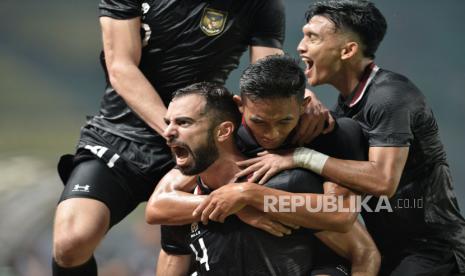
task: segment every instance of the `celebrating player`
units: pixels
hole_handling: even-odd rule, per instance
[[[154,189],[154,184],[174,166],[169,149],[160,135],[166,127],[163,118],[172,92],[194,81],[211,81],[223,83],[230,72],[236,67],[243,52],[250,46],[250,58],[252,62],[266,55],[280,53],[284,36],[284,16],[283,5],[280,0],[230,1],[226,0],[210,1],[182,1],[172,0],[150,1],[122,0],[100,0],[100,20],[103,38],[103,51],[101,59],[106,75],[107,87],[101,103],[100,113],[90,119],[82,129],[76,155],[63,157],[59,165],[60,176],[66,185],[56,211],[53,241],[53,275],[97,275],[97,269],[93,252],[110,228],[119,222],[141,202],[147,200]]]
[[[465,273],[465,221],[460,212],[454,192],[444,149],[439,137],[439,130],[431,109],[419,89],[407,78],[399,74],[379,68],[374,62],[375,53],[386,32],[387,24],[382,14],[371,2],[350,0],[333,1],[329,0],[314,3],[307,12],[307,23],[303,28],[303,38],[298,47],[301,57],[307,66],[305,73],[310,85],[331,84],[341,93],[333,113],[341,117],[349,117],[359,122],[368,141],[368,161],[354,161],[335,158],[309,148],[299,148],[294,152],[283,156],[268,154],[240,164],[250,166],[238,176],[259,171],[254,176],[253,181],[264,176],[263,181],[280,170],[296,167],[306,168],[330,180],[363,193],[390,198],[392,212],[366,212],[362,214],[368,228],[383,256],[381,275],[449,275],[455,272]],[[372,198],[368,206],[376,204],[378,198]],[[408,201],[411,208],[397,203]]]

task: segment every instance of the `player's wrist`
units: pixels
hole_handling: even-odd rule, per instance
[[[304,168],[321,175],[325,164],[329,156],[314,150],[303,147],[300,147],[295,149],[293,157],[294,164],[298,167]]]
[[[252,189],[252,185],[257,185],[257,184],[246,182],[239,184],[240,194],[240,203],[247,205],[249,205],[252,198],[252,193],[253,195]]]

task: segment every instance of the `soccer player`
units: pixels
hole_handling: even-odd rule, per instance
[[[424,96],[418,88],[405,76],[380,68],[374,63],[375,53],[386,32],[387,24],[382,14],[371,2],[365,1],[342,0],[338,1],[323,1],[313,4],[307,12],[307,23],[303,28],[303,38],[298,47],[301,57],[307,66],[305,73],[310,85],[331,84],[341,93],[333,113],[340,117],[349,117],[359,122],[368,141],[368,161],[341,160],[308,148],[299,148],[294,152],[281,157],[275,154],[263,156],[242,164],[250,166],[239,175],[259,171],[253,180],[266,176],[262,181],[280,170],[295,167],[306,168],[328,179],[355,190],[372,195],[389,197],[393,212],[366,212],[362,214],[368,229],[378,246],[383,257],[380,275],[446,275],[465,272],[465,221],[460,212],[454,192],[444,149],[439,137],[438,125]],[[368,204],[372,207],[378,199],[373,197]],[[404,206],[407,201],[411,208]]]
[[[172,92],[194,81],[211,81],[223,83],[230,72],[237,66],[241,55],[249,46],[251,62],[270,54],[282,53],[281,49],[284,36],[284,16],[283,5],[280,0],[230,1],[226,0],[210,1],[184,1],[172,0],[150,1],[122,0],[101,0],[99,5],[103,44],[101,60],[106,75],[107,87],[101,103],[100,113],[90,118],[82,129],[75,156],[62,157],[59,166],[60,175],[66,185],[57,207],[54,225],[53,248],[53,275],[96,275],[97,267],[92,253],[110,228],[119,222],[141,202],[148,199],[159,179],[175,165],[161,135],[165,127],[163,119]]]
[[[250,128],[241,127],[238,139],[242,150],[252,152],[261,146],[276,148],[285,144],[293,137],[289,135],[295,128],[304,103],[303,98],[305,83],[305,76],[297,64],[287,57],[273,56],[262,60],[245,71],[241,79],[241,86],[244,102],[248,99],[249,103],[243,105],[244,120],[258,120],[261,116],[262,123],[279,134],[269,141],[260,138],[268,135],[267,130],[253,123]],[[342,231],[350,231],[346,234],[339,234],[326,231],[318,233],[317,236],[330,243],[335,239],[345,241],[346,251],[339,254],[351,258],[353,275],[375,275],[377,270],[377,253],[376,248],[363,228],[358,224],[352,228],[355,218],[354,213],[312,213],[302,208],[297,208],[296,213],[282,213],[271,221],[267,219],[269,213],[261,218],[263,223],[268,227],[267,231],[280,237],[282,232],[289,234],[287,230],[282,230],[281,222],[300,225],[309,228]],[[206,223],[209,217],[201,217],[201,212],[194,216],[191,212],[201,204],[205,197],[188,195],[195,188],[195,183],[183,182],[178,175],[170,173],[158,185],[147,206],[146,215],[148,223],[181,224],[196,222],[201,219]],[[283,195],[297,195],[289,193],[309,193],[315,203],[318,196],[322,196],[322,180],[300,174],[300,172],[289,172],[278,176],[266,184],[273,188],[287,190]],[[231,180],[230,174],[239,171],[239,167],[230,160],[223,166],[220,162],[205,172],[209,175],[216,181],[208,190],[215,189],[214,194],[221,190],[225,191],[223,195],[238,198],[242,194],[237,188],[247,185],[259,186],[247,183],[229,185],[226,191],[222,186]],[[208,160],[217,158],[216,150],[205,151],[201,154],[185,148],[185,144],[172,142],[171,144],[178,165],[184,173],[192,174],[199,172],[183,169],[182,164],[193,159],[202,170],[209,164]],[[268,274],[280,269],[278,259],[282,262],[296,258],[304,252],[280,254],[278,248],[282,248],[283,252],[291,252],[296,243],[282,243],[276,239],[276,242],[281,247],[265,246],[270,256],[262,253],[256,262],[280,256],[276,261],[276,266]],[[172,139],[185,128],[189,129],[199,119],[193,120],[181,115],[185,111],[175,104],[177,112],[170,123],[176,131],[170,132],[170,126],[165,133],[168,139]],[[314,274],[347,275],[340,271],[348,271],[343,264],[338,264],[336,260],[323,260],[328,262],[314,272]],[[355,122],[355,135],[348,133],[343,138],[352,142],[352,148],[363,148],[354,142],[362,140],[357,136],[359,129]],[[231,213],[237,213],[238,217],[244,221],[243,211],[251,207],[242,209],[247,202],[243,201],[243,205],[234,207]],[[217,266],[228,264],[227,256],[223,263],[214,258]],[[249,91],[244,95],[244,79],[247,79]],[[185,90],[193,94],[200,87],[190,87]],[[311,235],[305,235],[301,243],[306,245]],[[363,156],[363,150],[354,155],[349,151],[353,158]],[[263,212],[263,203],[253,207]],[[233,237],[218,237],[219,240],[229,241]],[[299,271],[303,272],[310,267],[306,263]],[[203,114],[215,108],[207,105]],[[314,245],[306,250],[314,254]],[[328,146],[335,148],[337,144],[328,142]],[[219,219],[212,214],[214,220],[224,221],[224,217]],[[229,230],[227,235],[240,235]],[[215,145],[210,136],[208,145]],[[339,136],[343,127],[335,130]],[[247,249],[251,255],[257,254],[251,249]],[[327,192],[329,183],[325,183],[325,192]],[[174,109],[170,104],[169,110]],[[329,239],[327,235],[335,237]],[[331,268],[328,264],[335,264]],[[209,253],[213,250],[207,248]],[[313,263],[310,268],[315,268]],[[242,228],[236,231],[241,232]],[[217,133],[216,128],[213,133]]]

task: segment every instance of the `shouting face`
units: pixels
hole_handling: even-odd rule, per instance
[[[214,129],[210,118],[205,115],[205,99],[198,95],[187,95],[174,99],[169,105],[165,119],[165,123],[168,125],[164,132],[164,136],[167,140],[167,144],[170,148],[176,162],[176,166],[183,174],[190,175],[196,175],[208,168],[218,157],[218,152],[213,135]]]
[[[335,24],[330,20],[323,16],[318,15],[312,17],[309,21],[303,28],[303,37],[297,48],[303,61],[306,65],[305,74],[310,85],[314,86],[322,84],[331,84],[337,76],[341,68],[341,53],[344,43],[344,34],[336,28]]]

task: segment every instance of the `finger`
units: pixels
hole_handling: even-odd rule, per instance
[[[200,203],[193,212],[192,216],[196,217],[200,214],[202,214],[203,210],[208,206],[211,200],[211,197],[208,197]]]
[[[287,235],[291,234],[291,229],[288,228],[281,224],[282,223],[276,222],[271,222],[271,226],[275,231],[280,232]]]
[[[265,150],[266,151],[264,151],[257,153],[257,156],[261,156],[259,157],[269,154],[269,152]]]
[[[308,122],[305,128],[305,132],[301,133],[298,140],[295,143],[299,145],[302,145],[306,143],[306,139],[304,138],[308,138],[307,139],[313,135],[317,126],[318,121],[317,120],[313,120]]]
[[[255,157],[253,158],[252,158],[240,161],[237,161],[236,164],[241,167],[247,167],[256,163],[262,160],[262,158],[260,157]]]
[[[277,231],[272,227],[268,225],[262,225],[260,228],[265,231],[275,236],[279,237],[283,237],[285,235],[281,232]]]
[[[326,134],[334,130],[335,124],[335,120],[328,111],[328,117],[327,119],[328,125],[323,132],[325,134]]]
[[[271,177],[275,175],[278,171],[274,169],[270,169],[270,171],[269,169],[261,179],[258,184],[262,185],[266,183]]]
[[[261,168],[262,165],[259,163],[248,167],[245,169],[239,172],[234,176],[237,178],[238,178],[242,177],[247,176],[253,173],[257,170]]]
[[[305,143],[309,143],[315,138],[321,134],[324,128],[325,121],[322,119],[317,123],[316,127],[313,132],[308,139],[305,140]]]
[[[300,227],[301,226],[291,223],[285,222],[281,222],[282,224],[291,228],[295,230],[299,229]]]
[[[248,181],[251,182],[255,183],[260,180],[263,175],[268,171],[269,167],[267,166],[265,167],[263,167],[254,172],[253,175]]]
[[[214,221],[220,221],[220,217],[222,213],[222,212],[219,207],[220,206],[216,206],[212,212],[211,212],[209,216],[208,215],[209,220]]]
[[[309,128],[311,127],[312,122],[307,119],[309,118],[305,117],[309,115],[307,114],[305,114],[301,116],[299,123],[297,127],[297,130],[292,140],[293,145],[294,144],[296,144],[301,140],[305,133],[307,133]]]
[[[203,223],[204,224],[208,224],[209,217],[211,213],[212,213],[215,208],[216,204],[213,202],[211,202],[203,211],[201,216],[201,220]]]

